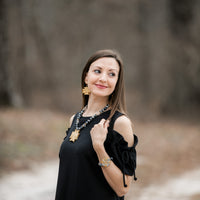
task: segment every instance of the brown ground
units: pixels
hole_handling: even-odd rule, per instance
[[[199,157],[200,153],[200,147],[199,143],[200,139],[200,124],[191,120],[179,120],[165,119],[147,120],[146,121],[136,120],[133,122],[135,126],[135,131],[139,139],[139,143],[137,147],[138,157],[138,166],[136,173],[138,180],[136,186],[141,188],[153,183],[157,183],[162,182],[170,178],[200,166],[200,161]],[[65,130],[67,126],[68,116],[60,113],[52,112],[48,110],[38,111],[39,110],[0,109],[0,173],[1,175],[11,170],[19,170],[30,167],[33,162],[38,162],[55,158],[58,156],[59,147],[63,137],[65,136]],[[200,197],[196,195],[191,200],[195,200]]]
[[[14,170],[19,170],[31,167],[32,162],[38,161],[42,161],[52,159],[58,156],[59,146],[62,140],[65,135],[65,131],[67,124],[67,116],[57,113],[46,110],[41,111],[35,110],[2,109],[4,110],[0,110],[0,174],[1,174],[7,171]]]
[[[142,159],[141,167],[137,169],[138,177],[143,177],[139,184],[147,184],[151,183],[155,181],[164,180],[173,176],[186,172],[186,171],[200,166],[200,161],[199,157],[200,153],[200,125],[195,122],[189,121],[180,121],[176,120],[162,119],[163,120],[150,121],[146,122],[136,121],[135,125],[140,141],[138,148],[138,154]]]

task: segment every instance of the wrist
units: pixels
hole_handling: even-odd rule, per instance
[[[110,164],[113,159],[112,157],[108,158],[103,158],[101,162],[98,163],[98,165],[102,167],[106,167],[110,166]]]
[[[104,144],[98,143],[94,145],[94,150],[97,152],[95,153],[100,153],[105,151]]]

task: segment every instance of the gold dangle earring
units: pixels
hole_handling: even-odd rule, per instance
[[[85,95],[89,95],[90,94],[90,90],[89,90],[88,86],[86,86],[82,89],[82,93]]]

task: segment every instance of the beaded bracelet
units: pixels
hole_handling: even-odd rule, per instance
[[[99,162],[98,165],[102,167],[108,167],[113,159],[111,156],[110,158],[106,158],[108,159],[104,158],[103,157],[102,162]]]

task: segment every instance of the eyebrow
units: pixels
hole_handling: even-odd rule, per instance
[[[113,68],[112,68],[107,71],[114,71],[118,72],[118,70]],[[92,67],[96,67],[100,69],[101,69],[103,68],[97,65],[93,65]]]

